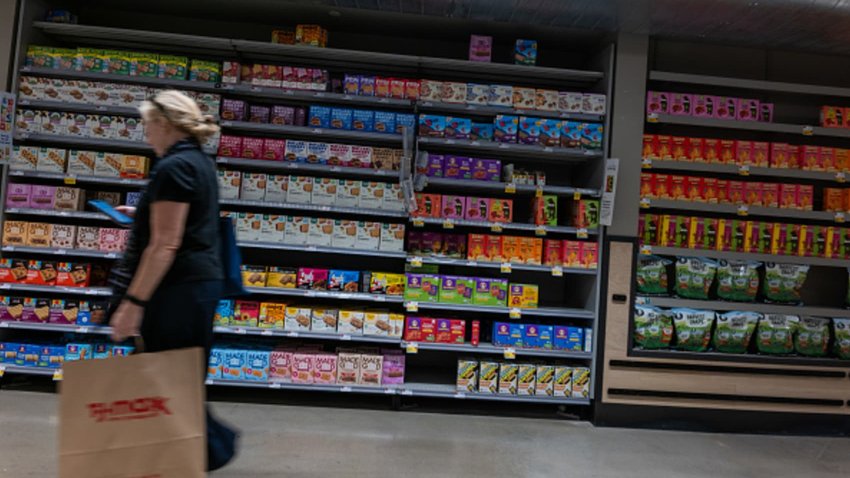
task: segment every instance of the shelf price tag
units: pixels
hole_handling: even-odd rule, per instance
[[[835,180],[840,183],[845,183],[846,181],[846,173],[843,171],[839,172],[837,172],[835,176]]]
[[[563,267],[561,266],[555,265],[557,266],[553,266],[551,271],[551,275],[555,277],[562,277],[563,275]]]
[[[5,366],[0,365],[0,378],[2,378],[5,374],[6,369]]]
[[[351,392],[352,390],[353,389],[349,386],[344,386],[339,390],[342,392]]]
[[[837,223],[844,223],[846,219],[845,213],[843,212],[836,212],[834,216],[834,221]]]
[[[352,339],[351,335],[347,334],[345,334],[340,337],[341,342],[342,341],[351,341]]]
[[[265,336],[271,336],[273,335],[273,331],[271,330],[263,330],[260,335]]]
[[[454,229],[454,222],[450,219],[445,219],[443,223],[443,228],[446,229]]]
[[[747,205],[742,204],[737,207],[737,214],[740,216],[748,216],[749,212],[749,206]]]
[[[214,385],[214,381],[211,379],[206,379],[205,381],[205,385],[209,386]]]
[[[501,264],[500,268],[500,272],[503,273],[511,273],[512,271],[512,264],[509,262],[505,262]]]
[[[517,189],[516,188],[516,184],[514,183],[509,183],[505,185],[505,193],[510,194],[515,194]]]
[[[64,177],[64,184],[69,185],[74,185],[78,182],[76,176],[70,175]]]
[[[802,134],[805,136],[812,136],[814,135],[814,131],[813,127],[809,126],[804,126],[802,130]]]
[[[579,228],[576,233],[578,239],[587,239],[588,237],[588,230],[585,228]]]
[[[643,255],[651,255],[652,253],[652,246],[648,245],[644,245],[640,247],[640,254]]]
[[[580,191],[575,191],[573,195],[573,199],[577,201],[581,200],[582,195]]]
[[[540,236],[546,236],[547,232],[545,226],[539,226],[535,228],[535,235]]]
[[[521,319],[522,315],[521,309],[517,308],[511,308],[509,311],[509,318],[514,319]]]
[[[424,220],[421,218],[414,218],[412,221],[414,227],[424,227]]]
[[[422,257],[416,256],[415,256],[411,258],[410,262],[411,266],[415,268],[419,268],[423,266],[423,261]]]
[[[647,158],[643,158],[641,162],[641,165],[642,169],[652,169],[652,159]]]
[[[635,303],[639,305],[649,305],[651,301],[650,300],[649,298],[645,297],[637,296],[639,297],[635,297]]]
[[[539,186],[535,189],[535,197],[540,198],[543,196],[543,188]]]
[[[457,392],[456,394],[455,392],[454,398],[459,399],[464,399],[466,398],[466,394],[463,392]]]
[[[647,209],[651,207],[651,199],[645,197],[640,199],[640,208],[645,209]]]
[[[418,343],[412,342],[411,343],[407,343],[405,347],[405,350],[407,354],[417,354],[419,350],[419,348]]]
[[[59,381],[63,380],[63,373],[62,369],[57,369],[53,374],[53,380],[55,381]]]
[[[247,330],[243,328],[235,328],[233,331],[234,334],[241,335],[245,335],[247,334]]]
[[[742,176],[749,176],[750,174],[750,166],[748,165],[740,165],[738,170],[738,174]]]
[[[280,389],[282,388],[280,383],[276,382],[272,382],[269,386],[270,389]]]
[[[497,223],[493,223],[491,226],[491,232],[497,233],[501,233],[503,230],[501,224]]]
[[[510,347],[504,349],[503,354],[505,359],[512,360],[516,358],[516,352],[515,348]]]
[[[659,121],[659,117],[657,113],[651,113],[647,115],[647,122],[650,123],[658,123]]]
[[[410,312],[418,312],[418,302],[407,302],[405,306],[407,311]]]

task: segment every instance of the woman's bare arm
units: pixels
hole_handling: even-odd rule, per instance
[[[149,300],[174,262],[178,250],[182,242],[187,218],[190,207],[189,203],[166,201],[158,201],[151,204],[150,219],[151,234],[149,243],[141,255],[139,266],[127,291],[129,295],[144,301]]]

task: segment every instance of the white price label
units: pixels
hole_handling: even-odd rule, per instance
[[[211,379],[206,379],[204,384],[209,386],[214,384],[214,381]]]
[[[649,198],[641,198],[640,203],[640,207],[644,209],[647,209],[651,207],[651,199]]]
[[[464,399],[466,398],[466,394],[463,392],[457,392],[456,394],[455,392],[454,398],[460,399]]]
[[[8,328],[8,322],[7,322],[3,321],[5,322],[0,322],[0,328]]]
[[[738,206],[737,210],[737,214],[740,216],[748,216],[749,212],[749,206],[743,204]]]
[[[517,188],[515,183],[507,183],[505,187],[505,193],[509,194],[513,194],[516,193]]]
[[[842,183],[846,182],[846,173],[842,171],[841,172],[837,172],[835,176],[835,180],[840,183]]]
[[[352,392],[352,388],[349,386],[344,386],[339,390],[342,392]]]
[[[299,333],[294,331],[288,334],[288,337],[292,338],[296,338],[299,337]]]
[[[588,230],[585,228],[581,228],[576,231],[577,238],[582,239],[587,239],[588,237]]]
[[[272,382],[269,386],[270,389],[281,389],[282,387],[280,383],[276,382]]]
[[[498,223],[493,223],[491,226],[491,232],[497,233],[501,233],[503,230],[502,226]]]
[[[814,135],[814,131],[813,127],[809,126],[804,126],[802,130],[802,134],[805,136],[812,136]]]
[[[843,212],[836,212],[834,216],[834,221],[837,223],[844,223],[846,220],[845,213]]]
[[[418,312],[418,302],[409,302],[405,304],[405,307],[408,312],[414,312],[412,313]]]
[[[407,343],[405,347],[406,353],[411,354],[417,354],[419,350],[419,346],[418,343],[413,342],[411,343]]]
[[[64,378],[62,369],[57,369],[53,374],[53,380],[56,381],[60,381]]]
[[[512,360],[516,358],[516,352],[515,348],[509,347],[510,348],[505,348],[503,352],[503,355],[505,359]]]
[[[394,395],[397,393],[396,389],[392,388],[388,388],[384,390],[384,393],[388,395]]]
[[[260,335],[265,336],[271,336],[273,335],[273,331],[271,330],[263,330]]]
[[[79,326],[81,327],[77,327],[75,331],[77,333],[88,333],[89,328],[84,326]]]
[[[514,319],[519,319],[523,316],[522,315],[521,309],[517,308],[511,308],[509,311],[509,318]]]
[[[411,258],[410,262],[411,266],[415,268],[419,268],[423,266],[423,261],[422,257],[421,257],[416,256]]]
[[[351,335],[347,334],[345,334],[340,337],[340,340],[345,341],[351,341],[352,339]]]
[[[409,390],[402,390],[401,393],[401,395],[406,396],[413,396],[413,391]]]
[[[506,263],[502,263],[500,267],[500,271],[503,273],[511,273],[512,271],[512,264],[508,262],[504,262]]]
[[[236,328],[235,330],[234,328],[234,333],[238,335],[245,335],[247,334],[247,330],[243,328]]]
[[[740,165],[738,169],[738,174],[744,176],[749,176],[750,172],[750,166],[748,165]]]
[[[551,275],[555,277],[562,277],[563,275],[563,267],[561,266],[553,266],[551,270]]]

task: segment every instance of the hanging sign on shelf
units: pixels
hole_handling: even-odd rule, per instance
[[[611,158],[606,160],[603,187],[600,210],[600,224],[607,226],[611,226],[613,219],[619,163],[619,159]]]

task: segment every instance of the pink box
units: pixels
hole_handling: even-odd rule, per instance
[[[689,94],[675,93],[670,93],[670,115],[679,115],[688,116],[692,115],[693,95]]]
[[[277,161],[283,161],[284,159],[286,141],[282,139],[264,139],[263,144],[263,148],[262,159]]]
[[[307,384],[313,383],[314,375],[314,363],[315,355],[307,353],[296,353],[292,355],[291,368],[291,379],[292,383]]]
[[[244,137],[242,141],[242,150],[241,157],[247,159],[261,159],[263,152],[263,138]]]
[[[647,94],[647,113],[654,113],[665,114],[669,112],[670,108],[670,93],[666,92],[659,92],[649,91]]]
[[[50,210],[54,209],[54,203],[56,187],[52,186],[32,185],[29,200],[29,208]]]
[[[717,106],[715,110],[715,117],[721,119],[737,119],[738,98],[730,97],[718,97]]]
[[[405,369],[405,356],[401,353],[385,353],[383,357],[382,384],[386,386],[391,385],[400,385],[404,383]]]
[[[219,143],[218,156],[238,158],[242,156],[242,137],[223,135],[220,138]]]
[[[711,95],[693,95],[692,115],[696,117],[714,117],[717,107],[719,99],[717,96]]]
[[[27,184],[20,184],[10,183],[6,198],[6,208],[30,208],[30,199],[32,186]]]
[[[269,380],[273,382],[283,382],[287,383],[291,381],[291,365],[293,352],[285,350],[272,350],[270,357],[270,361]]]
[[[738,99],[737,119],[743,121],[757,121],[760,115],[759,100],[753,99]]]
[[[466,219],[476,221],[487,221],[489,216],[489,198],[468,197],[467,199],[466,210]]]
[[[447,195],[442,197],[442,217],[453,219],[464,219],[466,216],[466,210],[467,202],[465,197],[459,196],[451,196]]]
[[[320,354],[313,357],[313,383],[318,384],[335,384],[337,380],[337,356],[330,354]]]
[[[760,115],[757,121],[766,122],[773,122],[774,104],[772,103],[760,103]]]
[[[490,62],[491,58],[493,39],[491,36],[471,35],[470,39],[469,54],[469,61]]]
[[[112,228],[101,228],[99,232],[99,250],[106,252],[121,252],[124,248],[126,237],[126,235],[122,229]]]

